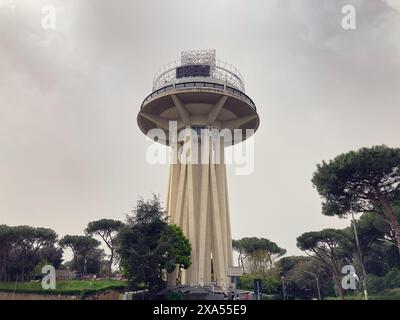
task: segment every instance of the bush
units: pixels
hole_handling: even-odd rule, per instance
[[[370,297],[371,300],[400,300],[400,288],[396,288],[394,289],[386,289],[382,294]]]
[[[278,278],[271,276],[267,276],[266,278],[262,279],[262,292],[265,294],[273,295],[274,294],[278,294],[279,292],[280,285],[280,281]],[[250,291],[254,291],[254,279],[260,278],[259,276],[251,274],[247,274],[240,277],[240,282],[238,286],[239,289],[249,290]]]
[[[384,277],[384,282],[385,286],[387,289],[398,288],[400,287],[400,270],[399,270],[396,268],[392,268]]]
[[[373,275],[368,275],[367,281],[367,285],[368,291],[372,294],[383,294],[384,291],[385,293],[385,297],[389,291],[388,289],[400,288],[400,271],[396,268],[392,268],[384,277],[380,277]]]
[[[73,295],[83,297],[99,293],[110,290],[121,291],[126,290],[127,284],[126,282],[117,280],[98,280],[94,281],[84,280],[60,280],[56,282],[57,289],[53,290],[46,290],[41,287],[41,282],[0,282],[0,292],[11,292],[32,294],[55,295]]]
[[[263,293],[271,295],[276,294],[279,292],[280,285],[280,281],[278,278],[271,276],[267,276],[263,281]]]
[[[385,288],[385,280],[383,277],[379,277],[374,275],[368,275],[367,280],[367,286],[369,293],[374,294],[381,293]]]
[[[175,270],[187,269],[191,263],[191,246],[189,241],[183,233],[182,229],[175,225],[167,223],[164,210],[162,209],[159,198],[154,196],[152,200],[147,201],[139,200],[136,208],[132,213],[133,215],[127,217],[127,223],[125,227],[121,229],[116,240],[118,244],[117,251],[120,258],[120,263],[125,273],[129,280],[131,289],[137,290],[144,283],[146,287],[153,294],[165,288],[166,282],[163,276],[165,272],[171,273]]]
[[[256,276],[252,275],[245,274],[240,277],[240,280],[238,286],[239,289],[247,290],[251,290],[251,292],[254,288],[253,282]]]

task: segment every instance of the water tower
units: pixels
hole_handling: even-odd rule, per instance
[[[213,280],[219,287],[229,286],[228,267],[233,266],[227,182],[224,158],[224,147],[239,142],[248,137],[244,132],[253,132],[259,127],[259,119],[255,105],[250,97],[246,95],[243,77],[235,67],[217,60],[215,50],[182,51],[181,61],[169,65],[161,70],[154,78],[152,93],[143,100],[137,120],[140,129],[146,134],[156,129],[165,133],[165,139],[160,138],[157,141],[171,147],[172,153],[179,156],[170,165],[170,171],[167,204],[167,211],[170,221],[180,226],[192,245],[191,267],[182,274],[182,283],[188,285],[210,285]],[[177,272],[168,275],[169,285],[175,284]],[[192,161],[195,154],[200,161]],[[238,131],[241,138],[237,139]],[[177,135],[171,132],[177,130]],[[187,157],[181,157],[183,152]],[[218,132],[225,133],[219,136]]]

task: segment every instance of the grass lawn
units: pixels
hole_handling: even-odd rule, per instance
[[[382,292],[377,294],[373,294],[369,293],[368,298],[370,300],[400,300],[400,288],[396,288],[392,289],[387,289]],[[359,294],[357,295],[353,295],[345,296],[345,300],[364,300],[364,295]],[[337,297],[327,297],[326,300],[339,300],[339,298]]]
[[[127,281],[115,280],[60,280],[56,282],[56,290],[46,290],[42,289],[41,282],[0,282],[0,291],[7,292],[14,292],[15,287],[15,292],[26,293],[34,293],[57,294],[92,294],[103,291],[112,289],[116,290],[120,290],[124,289],[127,285]]]

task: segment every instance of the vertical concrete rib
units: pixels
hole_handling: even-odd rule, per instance
[[[225,197],[224,201],[225,201],[226,212],[227,238],[228,242],[227,245],[228,259],[227,266],[233,266],[233,252],[232,247],[231,226],[230,216],[229,201],[229,197],[227,180],[226,167],[224,164],[223,169],[225,189]]]
[[[176,197],[177,197],[176,203],[176,207],[174,217],[175,215],[175,219],[174,221],[176,225],[182,226],[182,224],[181,220],[183,215],[185,195],[186,195],[185,189],[186,181],[186,169],[188,167],[184,164],[180,164],[179,167],[179,179]]]
[[[189,240],[192,246],[191,260],[194,267],[190,268],[190,277],[189,284],[193,285],[197,284],[198,276],[198,271],[196,267],[197,266],[198,256],[197,235],[195,221],[195,203],[194,196],[195,198],[194,191],[194,172],[193,164],[187,164],[188,176],[187,194],[188,210],[188,232]]]
[[[214,270],[216,277],[217,282],[222,286],[226,286],[226,273],[224,263],[224,257],[223,240],[222,240],[225,235],[223,233],[220,208],[219,201],[219,193],[217,181],[216,171],[215,164],[211,164],[210,167],[211,191],[213,219],[213,229],[214,247],[213,256],[214,266]]]
[[[201,169],[200,186],[199,225],[199,249],[198,253],[199,263],[199,284],[204,286],[207,282],[206,275],[206,263],[210,263],[210,259],[207,259],[206,254],[206,245],[207,229],[208,225],[207,220],[209,205],[208,196],[209,198],[209,154],[208,156],[208,163],[200,165]],[[206,143],[210,143],[207,140]]]
[[[223,153],[224,149],[220,146],[219,152],[220,154],[220,159],[221,163],[215,165],[216,169],[216,178],[218,190],[218,200],[220,207],[220,213],[221,227],[223,246],[224,270],[226,270],[228,266],[228,242],[231,240],[228,240],[227,211],[225,199],[226,195],[224,176],[224,164],[223,166],[224,157]]]

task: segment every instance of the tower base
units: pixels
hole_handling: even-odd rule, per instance
[[[190,285],[210,285],[214,281],[218,287],[229,287],[228,267],[232,265],[233,260],[227,186],[226,171],[223,157],[224,150],[223,145],[219,152],[221,158],[218,164],[212,161],[204,164],[178,163],[170,165],[170,172],[167,205],[167,210],[170,222],[180,226],[192,245],[191,260],[191,268],[182,271],[181,284]],[[174,272],[168,275],[168,285],[175,285],[178,273]],[[215,149],[210,141],[210,158],[211,160]]]

